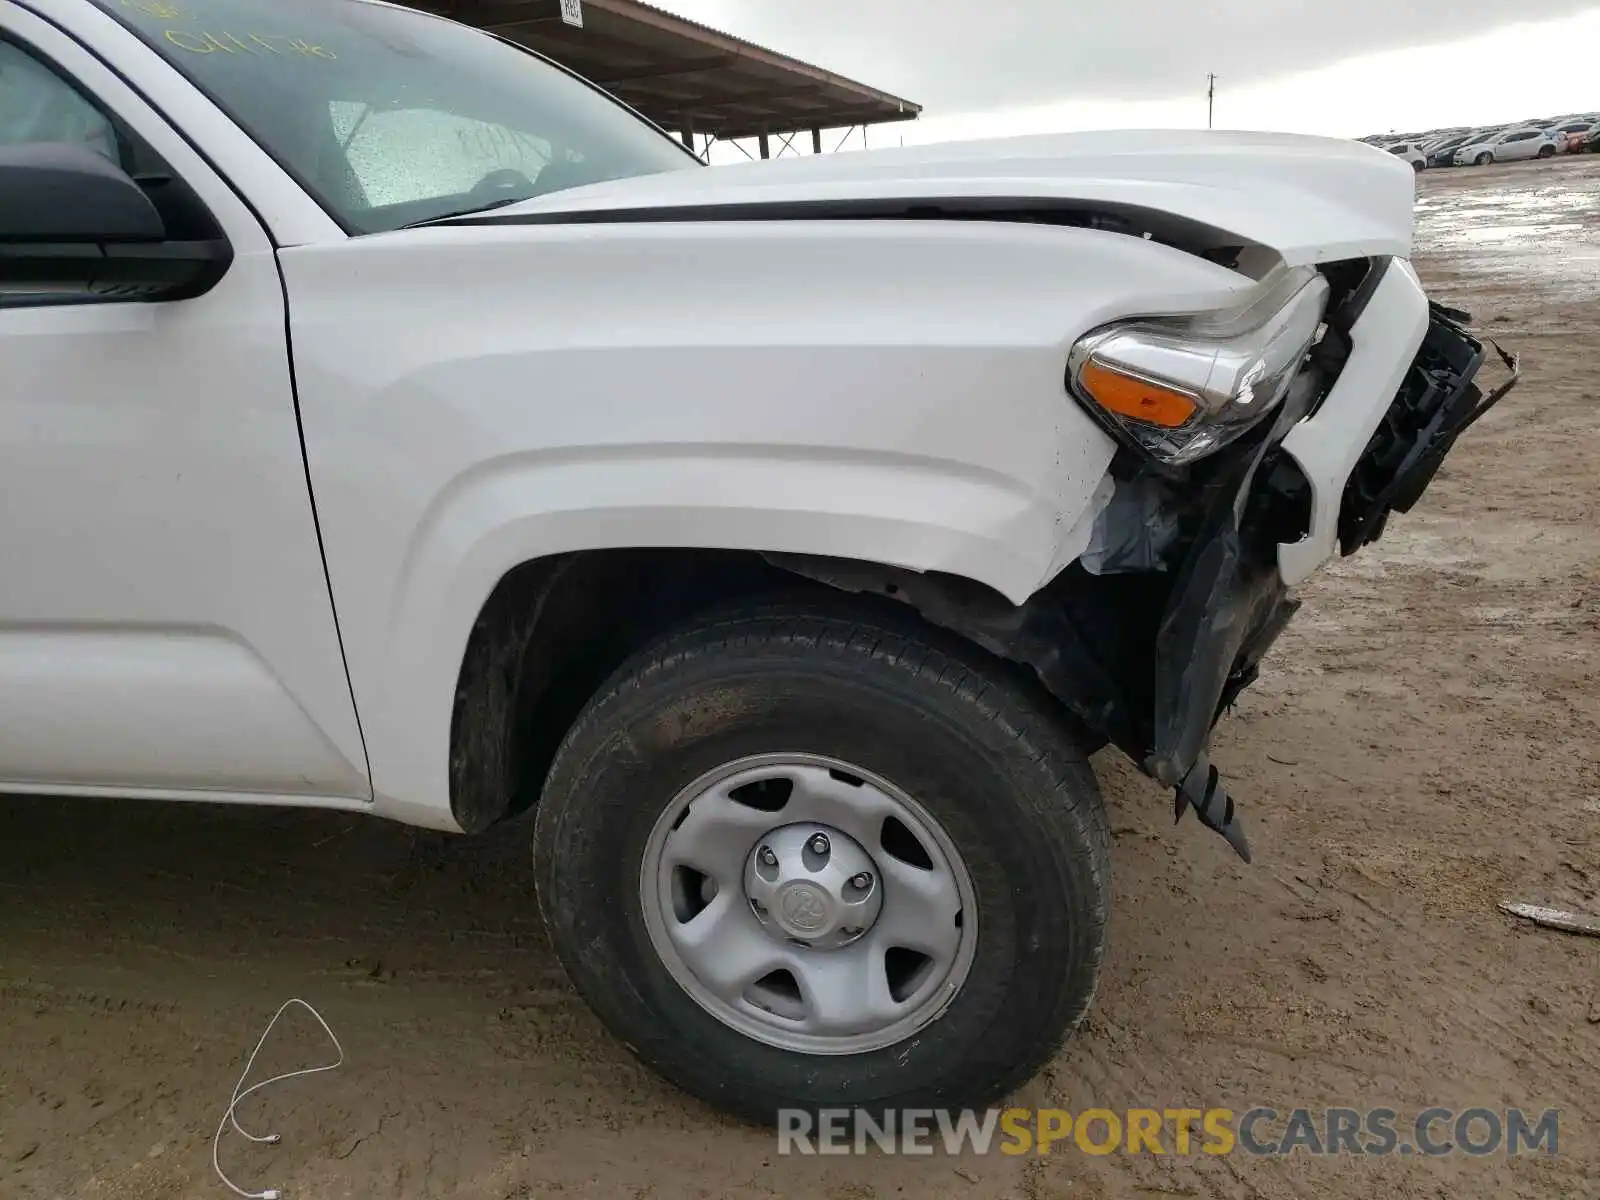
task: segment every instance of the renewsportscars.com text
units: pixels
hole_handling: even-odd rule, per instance
[[[1559,1112],[1431,1107],[1406,1117],[1391,1108],[1296,1108],[1284,1111],[1260,1105],[1243,1111],[1222,1108],[1104,1109],[1069,1110],[1016,1108],[983,1110],[909,1109],[872,1112],[860,1109],[780,1110],[777,1134],[779,1154],[838,1155],[869,1153],[1048,1155],[1052,1153],[1190,1155],[1412,1156],[1558,1154]]]

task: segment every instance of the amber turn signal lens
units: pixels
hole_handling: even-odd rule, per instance
[[[1183,392],[1123,373],[1092,359],[1083,365],[1079,375],[1080,386],[1103,408],[1118,415],[1169,428],[1176,428],[1185,424],[1195,413],[1197,406],[1193,397]]]

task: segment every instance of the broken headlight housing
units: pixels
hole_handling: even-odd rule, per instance
[[[1073,347],[1069,360],[1069,383],[1080,402],[1125,441],[1170,467],[1188,464],[1234,441],[1281,403],[1318,334],[1328,299],[1328,283],[1313,267],[1284,272],[1247,305],[1225,313],[1138,319],[1108,325],[1087,335]]]

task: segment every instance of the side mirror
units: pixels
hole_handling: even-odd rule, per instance
[[[204,292],[220,278],[232,256],[225,241],[170,241],[159,210],[137,183],[117,166],[85,147],[69,144],[34,143],[0,148],[0,295],[60,295],[134,300],[175,299]]]

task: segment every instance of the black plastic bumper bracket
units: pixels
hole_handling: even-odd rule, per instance
[[[1218,770],[1210,764],[1206,755],[1202,753],[1192,768],[1175,790],[1175,823],[1181,819],[1185,810],[1192,807],[1202,824],[1220,834],[1246,863],[1252,862],[1251,850],[1233,801],[1221,784]]]

